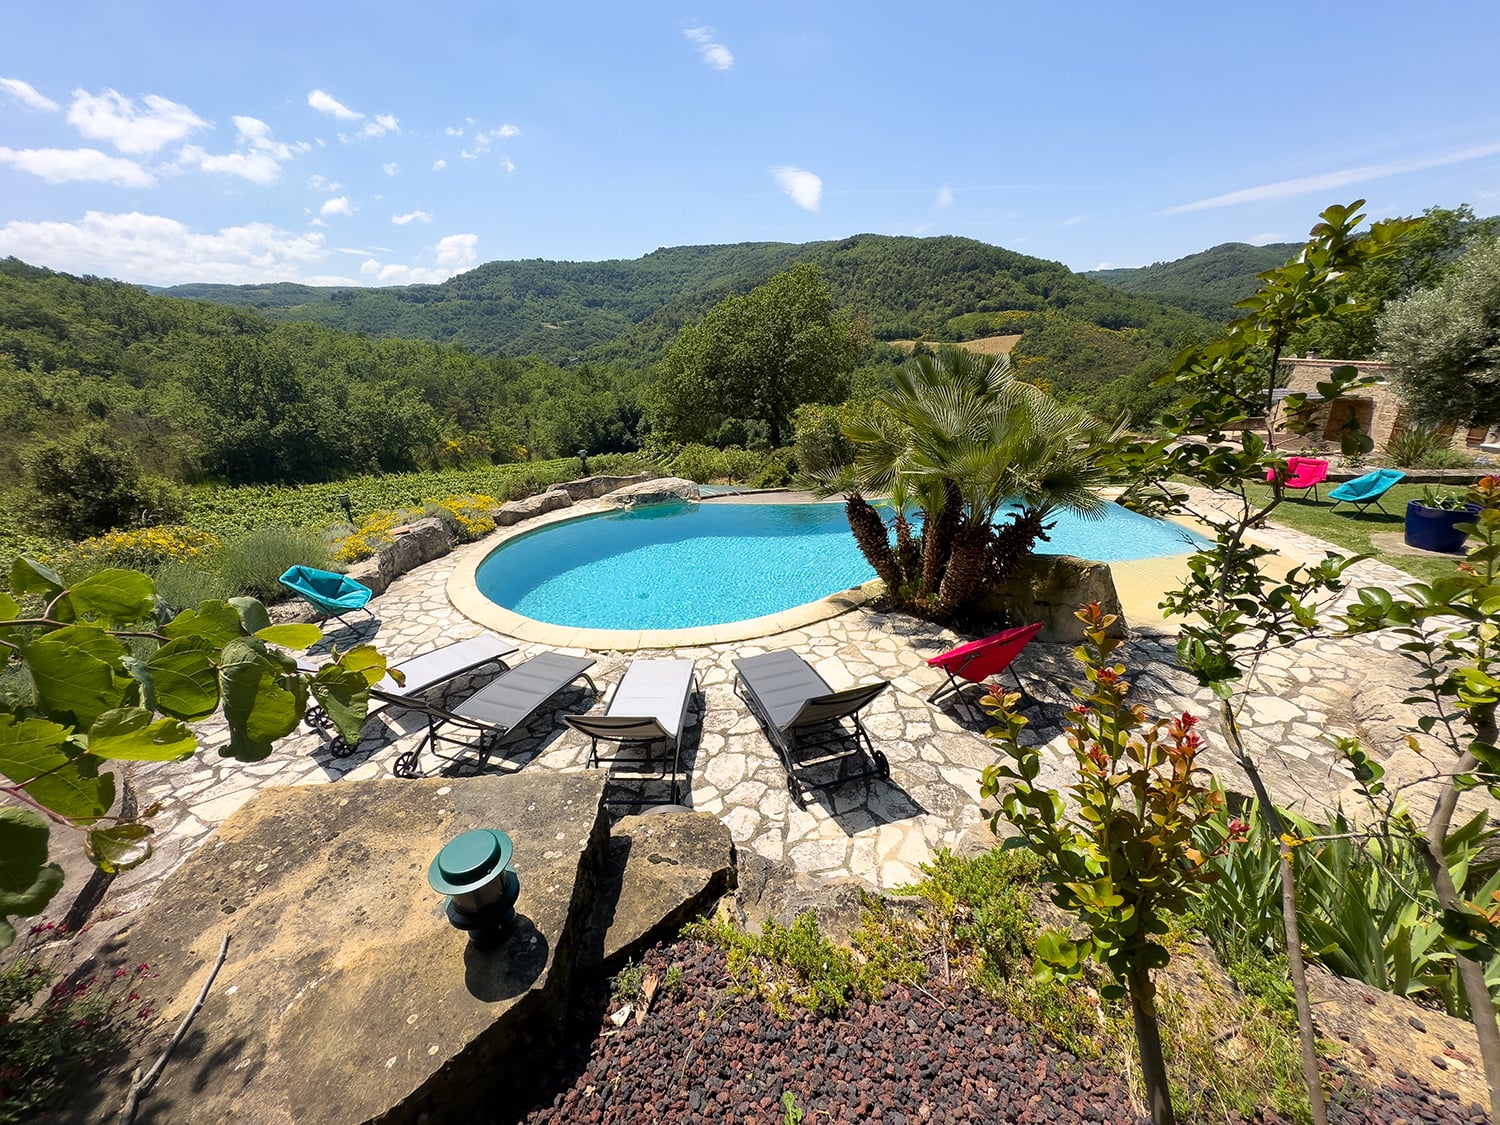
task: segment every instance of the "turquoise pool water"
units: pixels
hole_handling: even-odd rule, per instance
[[[875,576],[856,546],[840,504],[691,504],[683,503],[587,516],[516,537],[490,554],[476,571],[478,589],[489,600],[534,620],[583,628],[670,629],[719,624],[766,615],[819,599],[867,581]],[[1108,562],[1180,554],[1194,549],[1196,537],[1174,525],[1156,522],[1111,504],[1104,519],[1090,521],[1062,514],[1041,552],[1072,554]]]

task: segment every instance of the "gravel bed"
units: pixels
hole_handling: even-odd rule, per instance
[[[690,1123],[784,1125],[783,1092],[791,1091],[807,1125],[870,1121],[893,1125],[958,1125],[965,1122],[1137,1125],[1124,1082],[1107,1064],[1080,1060],[992,1001],[968,992],[943,999],[941,986],[890,986],[877,1003],[856,1002],[837,1018],[799,1014],[780,1020],[760,1003],[727,992],[724,954],[698,942],[683,941],[648,952],[643,966],[663,979],[673,963],[683,972],[678,989],[659,992],[643,1023],[631,1016],[618,1029],[609,1018],[609,997],[602,989],[576,1008],[566,1047],[530,1093],[511,1104],[530,1107],[517,1116],[497,1116],[493,1121],[531,1125],[676,1125]],[[1412,1079],[1371,1093],[1354,1106],[1331,1107],[1331,1118],[1342,1125],[1481,1125],[1486,1115]],[[1250,1120],[1256,1125],[1283,1125],[1285,1119],[1266,1109]],[[1347,1075],[1334,1074],[1334,1085],[1347,1085]],[[1234,1115],[1233,1125],[1250,1125]]]

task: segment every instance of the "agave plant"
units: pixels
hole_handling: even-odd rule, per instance
[[[850,523],[860,547],[897,602],[946,615],[974,602],[989,587],[1008,578],[1046,532],[1048,515],[1060,507],[1087,515],[1103,510],[1097,491],[1105,476],[1095,463],[1092,446],[1115,435],[1085,411],[1062,405],[1039,388],[1014,377],[1008,356],[988,357],[949,347],[938,355],[913,357],[897,375],[894,388],[878,398],[866,418],[843,427],[856,449],[852,465],[816,477],[814,485],[823,495],[845,494]],[[890,496],[891,533],[867,496]],[[1008,505],[1015,505],[1003,524],[997,525]]]

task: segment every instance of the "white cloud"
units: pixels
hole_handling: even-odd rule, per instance
[[[122,152],[134,155],[150,154],[198,129],[207,128],[209,124],[186,107],[155,94],[143,97],[144,108],[138,107],[132,100],[109,88],[96,96],[78,88],[66,118],[85,137],[109,142]]]
[[[1252,245],[1264,245],[1272,243],[1288,241],[1287,236],[1282,233],[1272,232],[1270,233],[1262,233],[1253,235],[1245,240]]]
[[[173,219],[136,212],[113,214],[90,211],[78,222],[11,222],[0,228],[0,256],[11,255],[58,270],[119,278],[136,283],[168,285],[196,281],[234,284],[303,279],[303,268],[326,256],[322,234],[294,234],[265,223],[252,223],[208,233],[198,232]]]
[[[421,210],[415,210],[407,213],[392,215],[391,222],[396,225],[403,226],[415,221],[423,223],[429,223],[432,217],[429,212]]]
[[[1366,165],[1295,179],[1280,181],[1240,190],[1165,209],[1161,214],[1169,215],[1248,203],[1287,199],[1316,192],[1323,192],[1366,181],[1437,167],[1461,163],[1500,153],[1500,144],[1489,144],[1438,154],[1379,164]]]
[[[451,137],[460,138],[464,136],[464,129],[460,127],[450,126],[444,129],[446,135]]]
[[[515,166],[509,157],[502,157],[502,167],[507,174],[513,173],[515,170]]]
[[[388,176],[393,177],[397,175],[399,171],[399,167],[396,162],[382,163],[382,171]]]
[[[209,154],[199,146],[185,146],[180,157],[185,163],[198,166],[205,171],[238,176],[263,185],[273,184],[279,177],[282,163],[311,148],[305,141],[294,145],[275,140],[268,124],[255,118],[246,116],[234,116],[239,152],[219,155]]]
[[[771,169],[772,176],[797,205],[809,211],[818,212],[823,186],[821,179],[813,173],[799,168],[788,166],[778,166]]]
[[[521,131],[519,127],[512,124],[504,124],[496,130],[491,130],[491,138],[506,139],[520,135]]]
[[[350,121],[362,119],[364,114],[349,108],[338,101],[330,95],[320,89],[315,89],[308,94],[307,103],[311,108],[340,120]]]
[[[28,83],[20,79],[8,78],[0,78],[0,90],[8,92],[12,99],[29,108],[55,112],[61,108],[59,104],[44,96]]]
[[[389,132],[399,133],[400,129],[397,118],[393,115],[384,114],[375,116],[357,135],[364,137],[380,137]]]
[[[442,171],[446,166],[446,161],[442,159],[437,159],[432,166],[434,171]]]
[[[14,150],[0,146],[0,162],[37,176],[51,183],[88,181],[112,183],[122,187],[150,187],[156,182],[153,174],[133,161],[109,155],[92,148],[71,150],[55,149]]]
[[[319,216],[338,215],[353,215],[354,209],[346,196],[338,196],[325,201],[319,211]]]
[[[330,193],[338,191],[342,185],[338,182],[327,179],[321,174],[316,173],[309,176],[306,184],[310,189],[318,191],[326,191]]]
[[[728,47],[716,41],[713,30],[705,27],[684,28],[684,36],[697,45],[704,62],[711,67],[726,72],[733,66],[734,58]]]
[[[1065,227],[1079,224],[1086,220],[1086,216],[1082,215],[1074,215],[1062,220],[1059,225]]]
[[[954,194],[950,185],[945,185],[937,191],[934,201],[934,206],[938,208],[946,208],[951,206],[954,201]]]
[[[448,235],[437,243],[437,264],[439,268],[447,268],[455,272],[477,263],[477,233]]]
[[[460,158],[468,160],[477,160],[483,150],[482,148],[472,152],[467,149],[460,149]]]

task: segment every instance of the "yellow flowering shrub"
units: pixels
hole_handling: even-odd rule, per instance
[[[356,530],[334,544],[333,562],[344,565],[366,559],[394,540],[394,530],[432,514],[457,532],[460,539],[465,542],[474,540],[494,529],[495,525],[492,514],[499,502],[492,497],[476,493],[450,495],[440,499],[433,498],[425,499],[423,508],[401,508],[376,511],[365,517]]]
[[[439,499],[429,499],[424,502],[429,506],[439,508],[447,513],[458,527],[461,540],[468,543],[494,530],[493,512],[500,504],[494,497],[483,494],[455,494]]]
[[[165,562],[204,563],[221,548],[221,540],[211,532],[184,526],[155,526],[144,528],[111,532],[66,545],[47,557],[48,565],[65,572],[114,568],[150,570]]]

